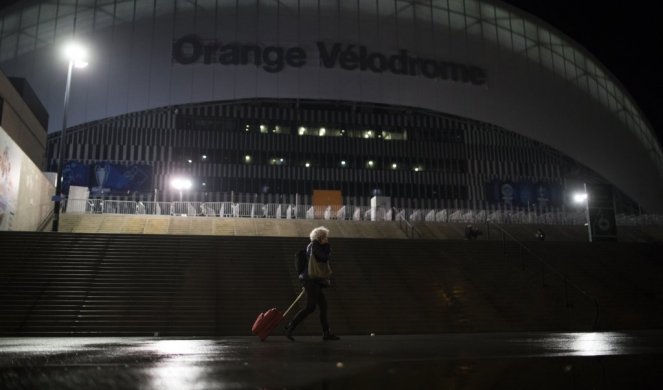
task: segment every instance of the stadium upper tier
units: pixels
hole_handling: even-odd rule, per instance
[[[74,74],[68,122],[69,126],[152,108],[199,102],[262,97],[343,100],[419,107],[492,123],[556,148],[602,175],[651,212],[663,211],[663,154],[647,120],[620,83],[591,54],[563,34],[529,14],[498,1],[454,0],[434,1],[333,1],[283,0],[277,1],[187,0],[24,0],[0,10],[0,68],[9,75],[27,78],[51,114],[50,132],[61,129],[66,66],[59,49],[73,37],[89,45],[90,67]]]

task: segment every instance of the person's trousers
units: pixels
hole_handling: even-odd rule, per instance
[[[318,283],[311,281],[304,281],[304,287],[307,299],[306,306],[298,312],[288,326],[293,331],[307,316],[315,311],[316,305],[319,307],[320,313],[320,322],[324,333],[329,332],[329,325],[327,315],[327,302],[323,292],[323,287]]]

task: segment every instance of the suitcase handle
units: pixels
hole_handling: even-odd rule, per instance
[[[295,300],[285,312],[282,317],[286,317],[289,312],[301,298],[303,295],[305,291],[305,290],[303,287],[302,290]]]

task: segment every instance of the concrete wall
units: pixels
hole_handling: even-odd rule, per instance
[[[55,185],[9,136],[5,129],[0,126],[0,231],[14,230],[29,231],[34,231],[53,209],[51,198],[55,191]]]
[[[2,100],[2,104],[0,104],[0,125],[32,161],[39,167],[43,167],[45,163],[45,152],[47,133],[43,127],[4,74],[0,71],[0,100]]]

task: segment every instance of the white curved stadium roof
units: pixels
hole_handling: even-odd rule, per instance
[[[250,1],[222,0],[23,0],[3,10],[0,16],[0,67],[6,74],[26,77],[51,113],[50,131],[60,130],[63,80],[66,67],[54,57],[55,49],[74,36],[97,42],[96,53],[108,49],[108,53],[97,56],[111,68],[162,75],[169,84],[168,90],[157,90],[161,77],[145,76],[125,81],[151,91],[145,99],[126,87],[126,96],[113,89],[123,86],[113,69],[105,69],[103,77],[88,80],[79,75],[78,107],[73,96],[70,126],[128,112],[187,102],[258,96],[353,99],[418,106],[490,122],[550,145],[595,170],[651,211],[663,211],[663,154],[649,123],[618,80],[589,53],[570,39],[531,15],[498,1],[457,0],[407,1],[395,0],[353,1],[260,0]],[[281,46],[303,45],[318,40],[360,44],[396,50],[403,47],[415,52],[480,66],[487,70],[486,86],[475,87],[435,84],[434,89],[424,80],[408,81],[390,76],[375,82],[377,75],[354,76],[344,71],[320,69],[317,73],[318,85],[332,85],[325,90],[306,89],[309,71],[299,72],[297,90],[288,91],[286,83],[295,79],[262,73],[253,73],[247,79],[242,70],[235,71],[233,78],[254,85],[248,92],[238,87],[238,81],[232,81],[233,94],[222,92],[198,93],[197,75],[208,68],[197,68],[195,75],[170,64],[166,75],[156,63],[160,49],[169,50],[163,42],[170,42],[188,33],[195,33],[208,38],[231,37],[239,42],[275,43]],[[360,84],[356,93],[334,90],[335,80]],[[190,75],[192,88],[176,97],[172,89],[182,88],[181,74]],[[261,85],[277,84],[275,92]],[[141,62],[130,62],[142,55],[149,51]],[[117,104],[118,98],[125,96],[127,103]],[[211,77],[226,77],[214,70]]]

